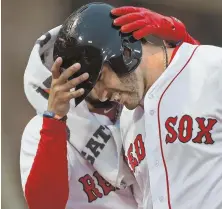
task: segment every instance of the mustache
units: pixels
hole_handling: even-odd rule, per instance
[[[85,98],[85,101],[92,105],[94,108],[110,108],[114,106],[115,105],[117,105],[117,102],[106,100],[108,101],[102,102],[99,100],[92,98],[94,97],[88,96]]]

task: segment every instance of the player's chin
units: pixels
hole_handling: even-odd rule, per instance
[[[133,101],[126,101],[125,103],[124,101],[124,105],[128,110],[132,110],[136,108],[139,104],[139,102]]]

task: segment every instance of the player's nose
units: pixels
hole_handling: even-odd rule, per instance
[[[106,88],[102,87],[102,85],[95,84],[97,85],[94,87],[96,93],[98,97],[101,102],[104,102],[108,100],[108,91],[104,89]]]

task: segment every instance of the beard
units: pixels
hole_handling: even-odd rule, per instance
[[[138,80],[135,72],[131,72],[131,73],[121,77],[120,78],[121,83],[123,84],[125,89],[128,89],[128,92],[132,93],[136,93],[138,88]]]
[[[131,110],[136,108],[139,104],[141,99],[142,99],[139,92],[139,82],[140,82],[135,72],[133,72],[129,74],[121,77],[120,78],[121,83],[124,85],[124,89],[127,89],[127,92],[124,93],[127,94],[127,101],[124,102],[124,106],[128,109]]]
[[[104,102],[102,102],[98,99],[96,99],[92,96],[89,94],[85,99],[86,103],[87,102],[95,108],[110,108],[114,106],[115,104],[116,106],[116,103],[108,100]]]

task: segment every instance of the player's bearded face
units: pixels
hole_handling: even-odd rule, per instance
[[[99,80],[94,88],[101,102],[102,101],[110,100],[113,101],[117,101],[127,107],[125,108],[131,109],[135,109],[136,107],[140,102],[143,97],[144,89],[144,84],[141,76],[138,70],[127,75],[126,76],[118,77],[107,64],[103,68],[100,79]]]

